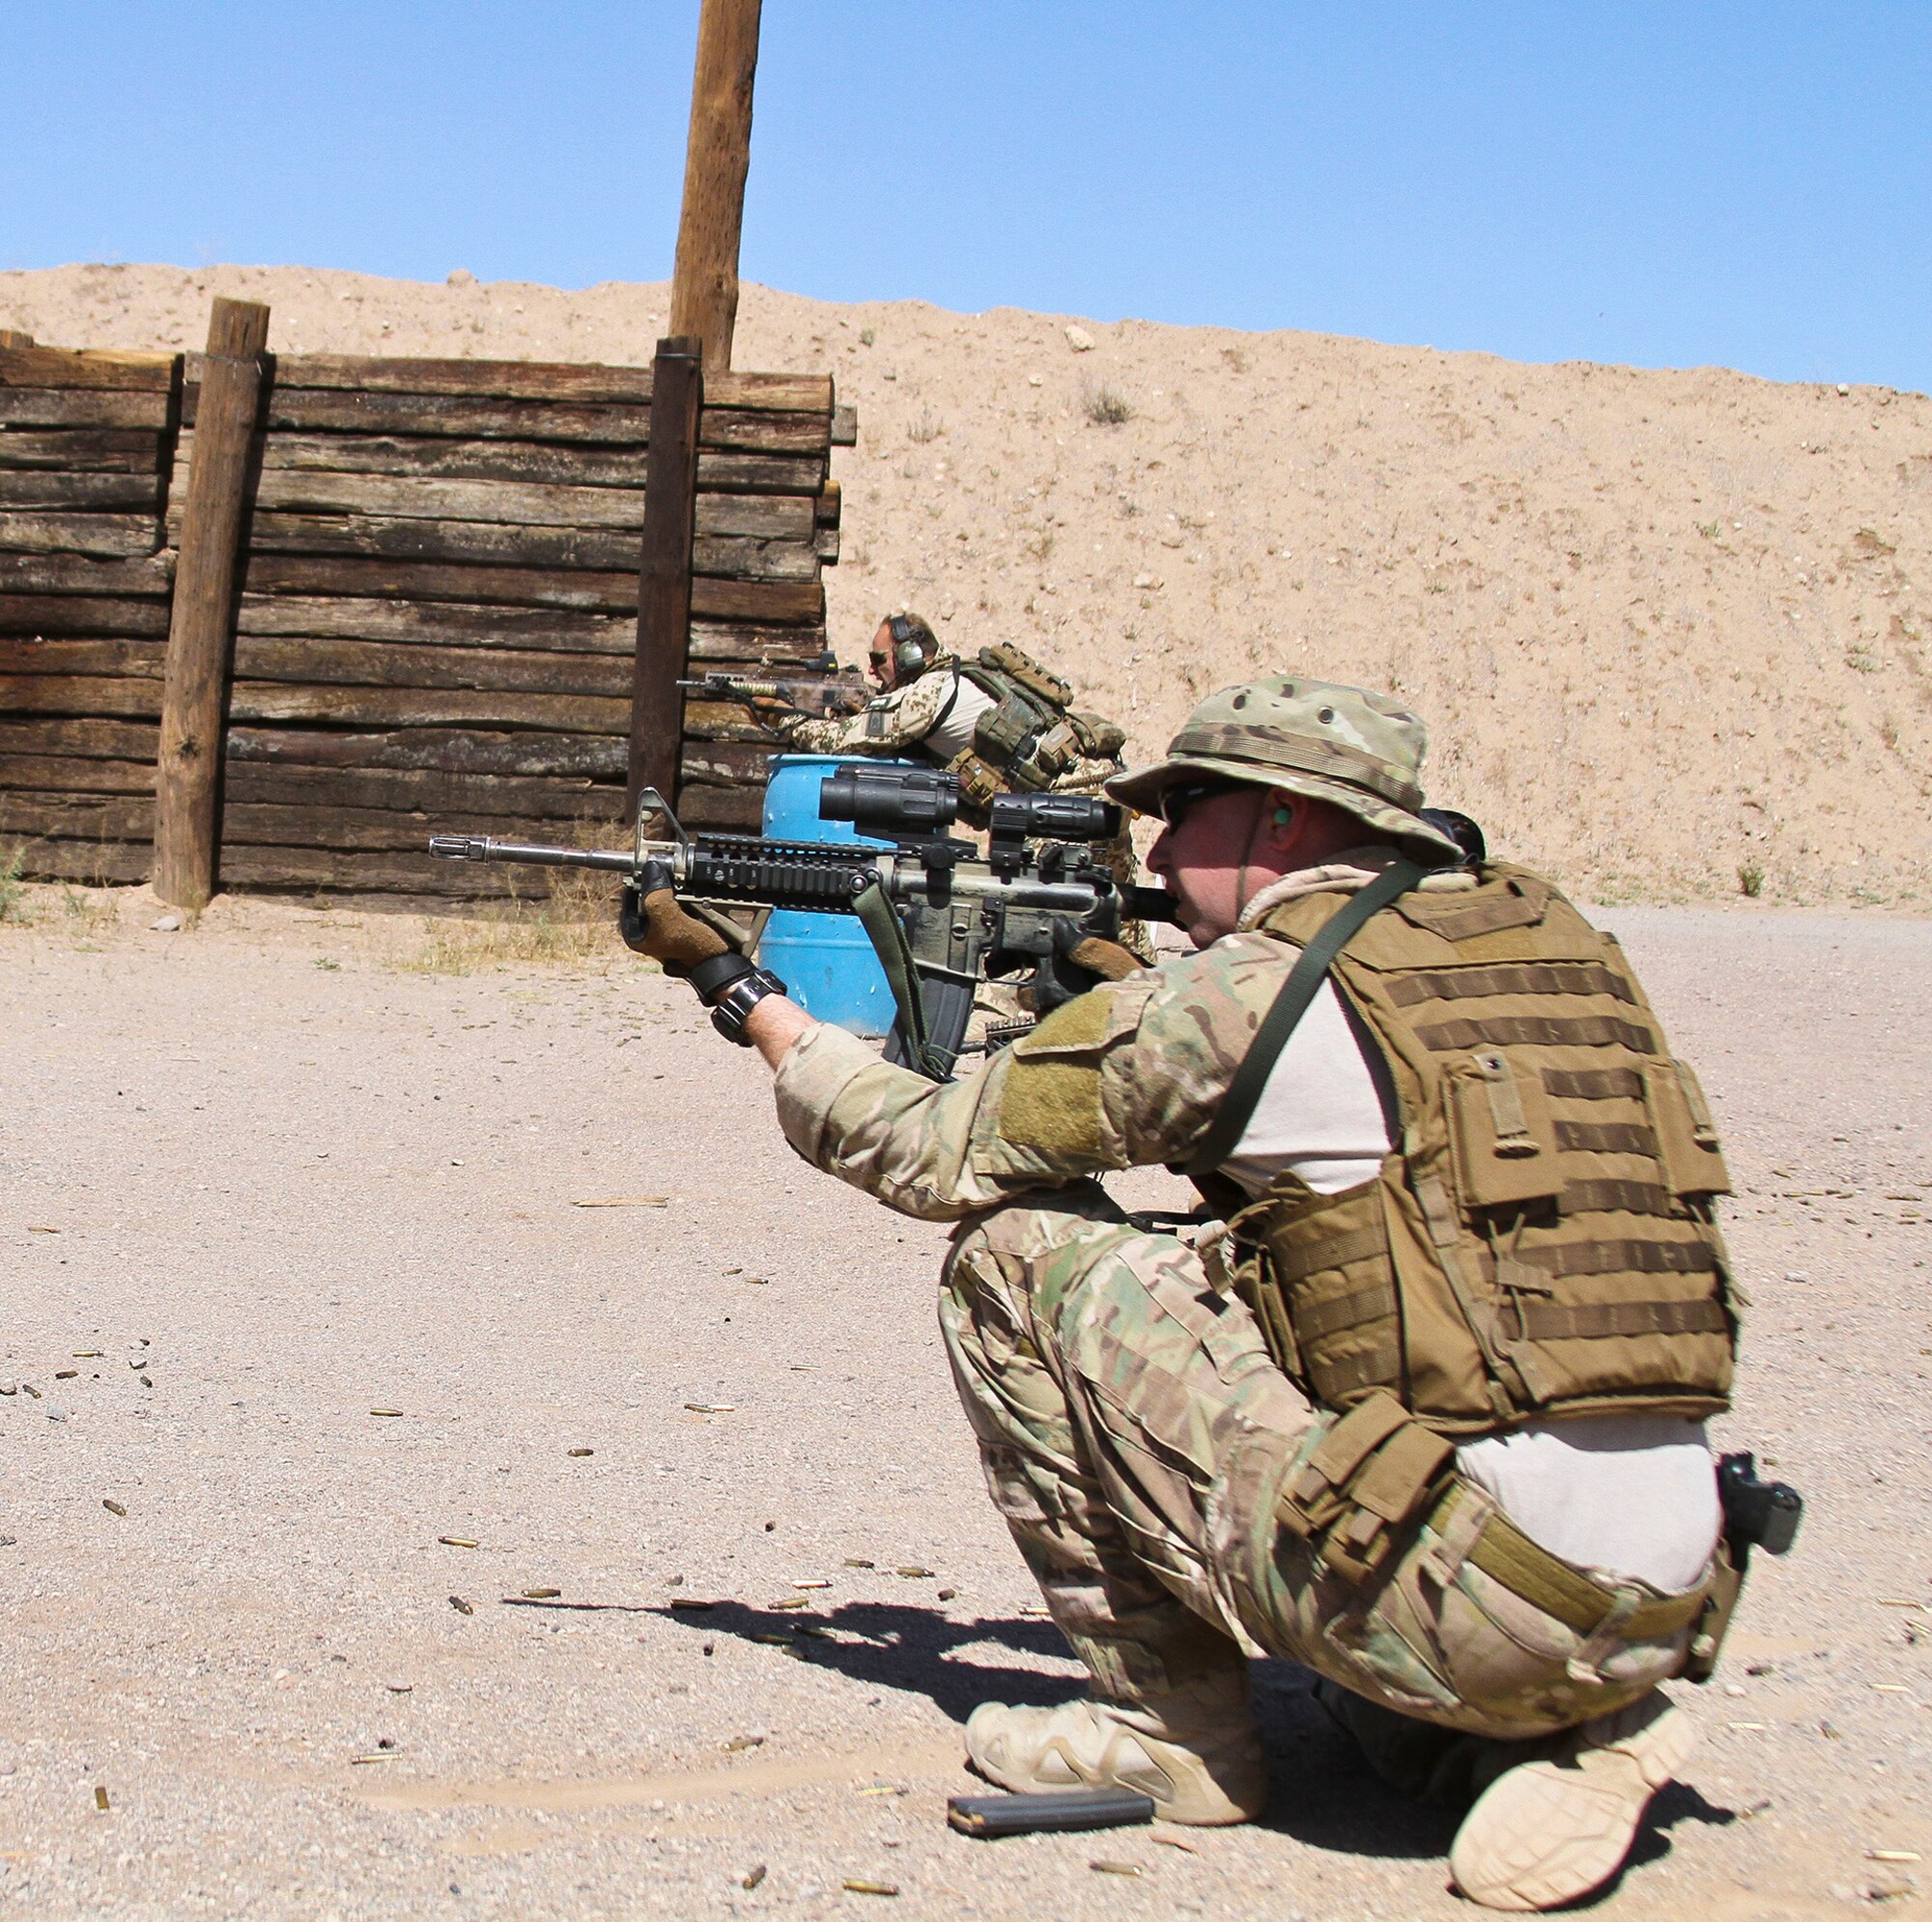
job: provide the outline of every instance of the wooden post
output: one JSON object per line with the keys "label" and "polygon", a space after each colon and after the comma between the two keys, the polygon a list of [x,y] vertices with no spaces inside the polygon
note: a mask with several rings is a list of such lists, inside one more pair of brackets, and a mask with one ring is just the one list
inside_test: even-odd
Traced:
{"label": "wooden post", "polygon": [[704,372],[728,372],[738,297],[738,262],[751,131],[761,0],[701,0],[685,182],[674,265],[668,329],[670,336],[695,336],[701,342]]}
{"label": "wooden post", "polygon": [[218,788],[224,742],[224,712],[238,572],[238,546],[244,507],[270,316],[267,305],[218,298],[213,302],[196,418],[195,438],[176,572],[164,676],[157,765],[154,887],[160,899],[196,911],[211,899],[216,874]]}
{"label": "wooden post", "polygon": [[639,583],[627,812],[634,817],[640,789],[653,785],[675,806],[683,727],[683,692],[675,684],[685,676],[689,637],[698,430],[702,397],[701,343],[694,337],[672,337],[659,341],[654,362]]}

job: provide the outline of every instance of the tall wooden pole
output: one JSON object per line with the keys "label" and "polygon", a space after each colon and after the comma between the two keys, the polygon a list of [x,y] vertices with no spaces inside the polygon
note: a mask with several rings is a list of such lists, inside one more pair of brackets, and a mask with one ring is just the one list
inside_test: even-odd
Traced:
{"label": "tall wooden pole", "polygon": [[244,508],[270,317],[267,305],[218,298],[213,302],[195,423],[195,438],[177,565],[164,675],[157,766],[154,888],[162,900],[193,911],[205,906],[213,891],[217,854],[217,802],[223,745],[223,716],[237,585],[239,538]]}
{"label": "tall wooden pole", "polygon": [[635,659],[627,812],[634,818],[640,789],[653,786],[675,806],[683,727],[683,693],[676,682],[685,675],[690,625],[697,449],[703,385],[699,341],[690,337],[671,337],[659,342],[654,363],[640,565],[637,652]]}
{"label": "tall wooden pole", "polygon": [[686,171],[668,333],[700,340],[704,373],[728,372],[738,298],[738,263],[751,131],[761,0],[701,0]]}

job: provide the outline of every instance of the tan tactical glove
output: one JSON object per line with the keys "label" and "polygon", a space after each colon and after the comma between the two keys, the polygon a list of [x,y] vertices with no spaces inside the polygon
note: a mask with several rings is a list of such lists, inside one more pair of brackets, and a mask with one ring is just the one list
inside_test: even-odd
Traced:
{"label": "tan tactical glove", "polygon": [[1091,935],[1074,944],[1066,952],[1066,959],[1108,981],[1117,981],[1148,966],[1147,962],[1124,946]]}
{"label": "tan tactical glove", "polygon": [[686,912],[677,902],[669,887],[661,886],[640,894],[636,888],[626,887],[620,911],[620,933],[631,949],[662,963],[667,974],[680,978],[688,976],[696,965],[731,951],[730,946],[717,930]]}

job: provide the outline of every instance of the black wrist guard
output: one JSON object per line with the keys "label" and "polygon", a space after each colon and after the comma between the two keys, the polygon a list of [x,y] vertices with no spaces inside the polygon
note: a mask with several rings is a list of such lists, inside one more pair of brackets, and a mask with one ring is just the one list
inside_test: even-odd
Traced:
{"label": "black wrist guard", "polygon": [[768,970],[749,968],[737,976],[712,1005],[712,1024],[724,1037],[740,1047],[753,1045],[745,1030],[751,1010],[763,999],[774,994],[782,996],[788,992],[787,985]]}
{"label": "black wrist guard", "polygon": [[706,1007],[714,1007],[736,981],[753,973],[753,964],[739,952],[733,950],[721,953],[691,965],[681,972]]}

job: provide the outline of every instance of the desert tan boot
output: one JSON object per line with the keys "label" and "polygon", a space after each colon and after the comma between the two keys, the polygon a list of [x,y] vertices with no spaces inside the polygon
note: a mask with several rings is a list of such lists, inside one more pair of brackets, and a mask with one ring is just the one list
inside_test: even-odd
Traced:
{"label": "desert tan boot", "polygon": [[1612,1714],[1579,1726],[1540,1757],[1504,1769],[1474,1803],[1458,1833],[1449,1855],[1455,1883],[1464,1896],[1482,1906],[1504,1910],[1545,1910],[1572,1902],[1610,1879],[1627,1857],[1650,1796],[1675,1776],[1695,1743],[1695,1730],[1688,1714],[1655,1692]]}
{"label": "desert tan boot", "polygon": [[977,1770],[1003,1788],[1021,1794],[1122,1787],[1150,1796],[1163,1819],[1182,1824],[1210,1825],[1240,1823],[1260,1814],[1268,1800],[1268,1780],[1256,1726],[1247,1705],[1192,1704],[1184,1692],[1162,1700],[1163,1713],[1150,1707],[1083,1700],[1048,1710],[983,1704],[971,1715],[965,1731],[969,1759]]}

